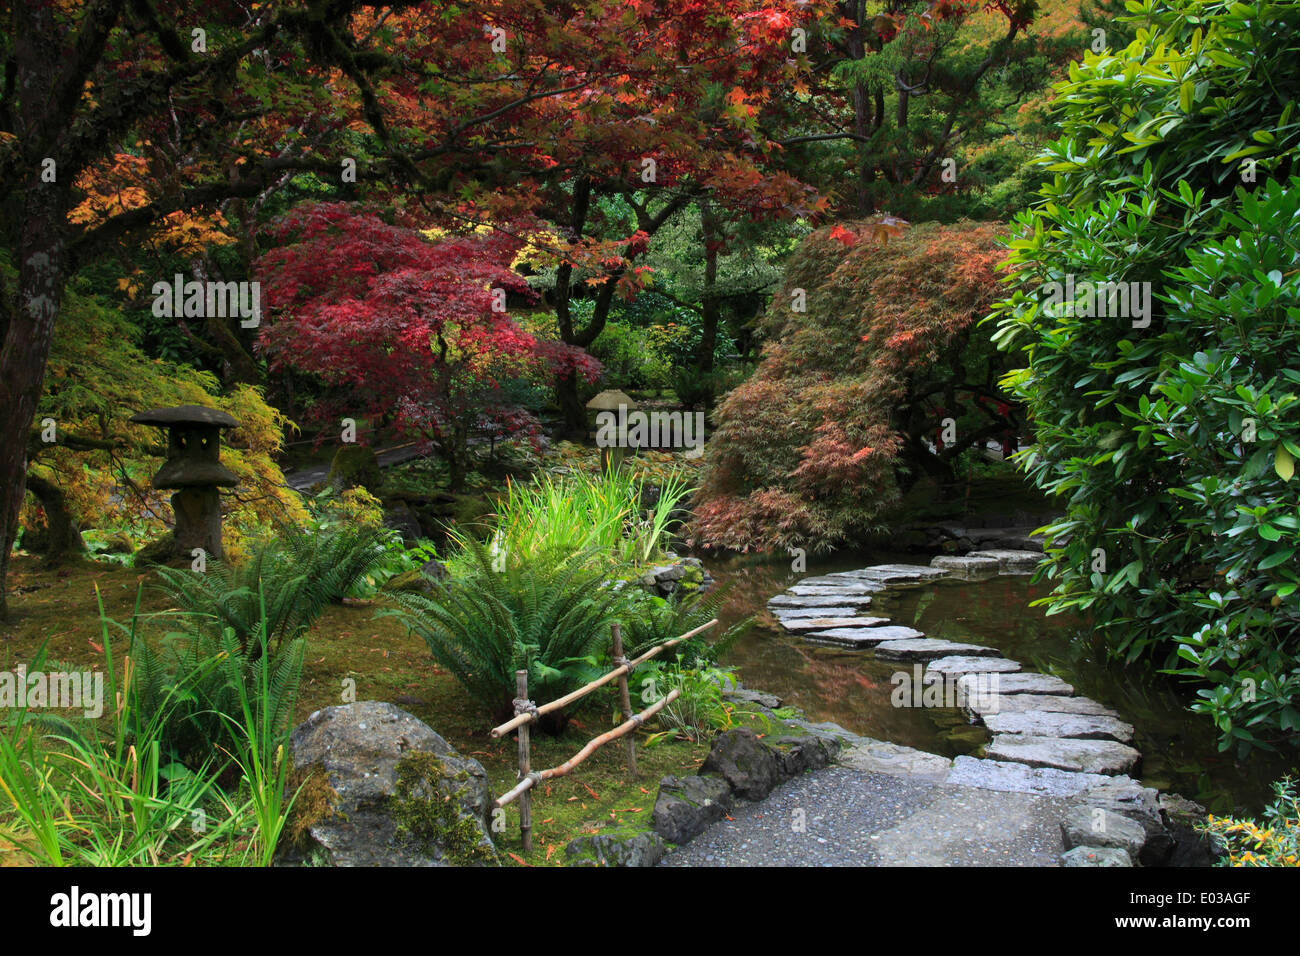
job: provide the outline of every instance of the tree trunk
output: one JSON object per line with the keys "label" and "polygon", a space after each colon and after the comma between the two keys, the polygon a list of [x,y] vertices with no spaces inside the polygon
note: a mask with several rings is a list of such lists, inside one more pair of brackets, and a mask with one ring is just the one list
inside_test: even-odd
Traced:
{"label": "tree trunk", "polygon": [[17,285],[4,340],[0,356],[0,405],[5,411],[0,427],[0,616],[7,617],[7,570],[24,494],[27,465],[27,440],[40,396],[54,328],[64,292],[66,261],[66,219],[74,170],[54,167],[55,182],[42,182],[44,167],[40,153],[52,141],[46,124],[58,119],[47,115],[59,65],[64,61],[50,4],[19,4],[14,11],[16,73],[23,78],[17,89],[23,142],[31,165],[24,196]]}
{"label": "tree trunk", "polygon": [[48,543],[43,559],[47,565],[55,565],[70,554],[84,552],[85,546],[78,527],[68,507],[66,496],[58,486],[36,475],[28,474],[26,478],[27,489],[39,500],[46,516]]}
{"label": "tree trunk", "polygon": [[717,337],[721,308],[716,293],[719,250],[722,240],[717,221],[710,201],[706,198],[699,201],[705,262],[704,283],[701,299],[702,326],[696,364],[699,372],[707,374],[713,371]]}

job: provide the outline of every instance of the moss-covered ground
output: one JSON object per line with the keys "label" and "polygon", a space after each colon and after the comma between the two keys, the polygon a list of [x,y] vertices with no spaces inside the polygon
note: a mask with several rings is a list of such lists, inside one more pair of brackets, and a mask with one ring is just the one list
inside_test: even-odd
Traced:
{"label": "moss-covered ground", "polygon": [[[517,745],[513,735],[494,740],[489,735],[493,718],[436,665],[425,645],[391,618],[377,618],[378,603],[330,607],[308,634],[308,651],[296,717],[299,722],[318,708],[340,704],[355,681],[355,699],[390,701],[425,721],[459,751],[483,763],[495,794],[506,792],[516,781]],[[71,667],[102,667],[104,658],[95,587],[110,618],[126,624],[135,608],[138,590],[146,635],[165,634],[166,597],[154,589],[150,572],[85,561],[46,571],[33,557],[16,556],[10,574],[12,620],[0,625],[0,667],[9,668],[31,661],[42,641],[47,641],[49,657]],[[707,753],[707,745],[665,740],[647,748],[648,728],[638,732],[638,777],[627,780],[623,741],[616,741],[599,750],[571,774],[538,786],[533,799],[534,849],[525,856],[520,847],[517,805],[507,809],[505,834],[492,834],[504,861],[514,865],[558,865],[565,862],[564,846],[574,837],[610,826],[648,827],[660,777],[692,773]],[[592,738],[615,724],[616,695],[610,685],[588,697],[588,706],[572,709],[572,720],[561,736],[533,735],[532,767],[539,769],[560,765]],[[0,866],[14,857],[0,844]]]}

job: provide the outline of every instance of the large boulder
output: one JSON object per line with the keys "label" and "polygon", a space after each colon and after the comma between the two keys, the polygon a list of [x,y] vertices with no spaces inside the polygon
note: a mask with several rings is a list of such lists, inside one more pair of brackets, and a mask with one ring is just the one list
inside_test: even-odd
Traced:
{"label": "large boulder", "polygon": [[332,459],[327,481],[338,492],[361,485],[369,490],[378,488],[381,482],[381,472],[376,453],[372,447],[351,443],[340,445]]}
{"label": "large boulder", "polygon": [[495,862],[495,851],[489,834],[491,797],[487,775],[477,760],[459,755],[441,736],[411,714],[387,702],[366,701],[318,710],[292,732],[291,743],[296,778],[309,781],[303,793],[327,790],[329,798],[304,801],[289,828],[300,837],[288,860],[338,866],[418,866],[473,865]]}

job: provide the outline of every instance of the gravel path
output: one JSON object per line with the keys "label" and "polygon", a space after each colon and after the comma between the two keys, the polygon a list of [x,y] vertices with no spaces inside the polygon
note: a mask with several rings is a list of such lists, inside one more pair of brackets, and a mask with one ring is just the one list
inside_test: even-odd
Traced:
{"label": "gravel path", "polygon": [[928,785],[891,775],[833,767],[786,782],[761,803],[738,806],[731,815],[683,847],[667,855],[662,866],[1054,866],[1063,848],[1059,824],[1065,813],[1062,799],[945,785]]}

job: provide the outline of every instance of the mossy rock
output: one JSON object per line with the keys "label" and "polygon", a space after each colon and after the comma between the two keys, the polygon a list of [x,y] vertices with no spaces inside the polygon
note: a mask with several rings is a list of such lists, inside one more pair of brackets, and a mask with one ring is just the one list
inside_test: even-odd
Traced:
{"label": "mossy rock", "polygon": [[360,485],[368,488],[378,488],[381,482],[381,470],[373,447],[351,444],[345,444],[338,448],[332,460],[327,480],[336,490],[340,491]]}
{"label": "mossy rock", "polygon": [[407,712],[387,702],[365,701],[318,710],[294,730],[291,740],[295,767],[310,775],[318,767],[337,800],[325,789],[307,790],[302,816],[291,824],[301,839],[285,856],[285,862],[303,865],[362,866],[435,866],[489,864],[497,860],[490,835],[492,797],[486,772],[477,761],[459,754],[428,726]]}
{"label": "mossy rock", "polygon": [[133,565],[138,568],[152,564],[157,565],[177,564],[183,560],[188,563],[190,559],[176,555],[174,537],[170,531],[148,543],[135,552]]}
{"label": "mossy rock", "polygon": [[566,846],[566,857],[569,865],[584,866],[649,867],[655,866],[667,852],[667,845],[661,836],[652,830],[636,830],[617,828],[576,838]]}

